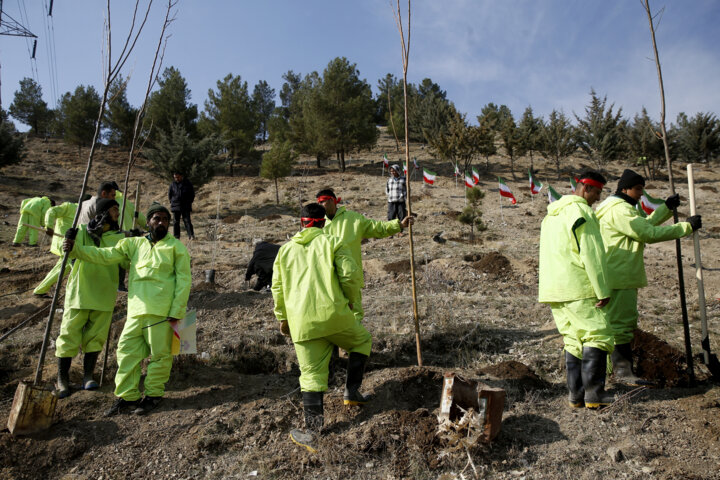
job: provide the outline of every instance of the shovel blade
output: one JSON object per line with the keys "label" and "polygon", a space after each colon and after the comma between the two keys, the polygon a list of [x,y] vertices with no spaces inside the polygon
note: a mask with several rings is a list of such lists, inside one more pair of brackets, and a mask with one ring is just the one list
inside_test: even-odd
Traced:
{"label": "shovel blade", "polygon": [[478,438],[479,442],[488,443],[494,439],[500,431],[506,393],[503,389],[489,386],[474,380],[467,380],[452,372],[444,373],[443,387],[439,420],[446,420],[455,421],[462,416],[462,412],[472,409],[478,413],[478,424],[474,426],[481,429],[482,433]]}
{"label": "shovel blade", "polygon": [[24,435],[33,433],[44,430],[50,427],[53,421],[56,406],[57,398],[52,392],[41,387],[28,384],[24,382],[20,382],[16,391],[7,424],[10,433],[14,435]]}

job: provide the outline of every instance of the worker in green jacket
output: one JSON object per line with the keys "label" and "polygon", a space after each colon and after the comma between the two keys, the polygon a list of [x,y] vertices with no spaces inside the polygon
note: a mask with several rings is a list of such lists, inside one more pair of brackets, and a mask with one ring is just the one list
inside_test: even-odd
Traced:
{"label": "worker in green jacket", "polygon": [[[118,269],[115,265],[108,266],[96,264],[77,258],[72,267],[66,288],[63,316],[59,334],[57,338],[55,355],[58,359],[57,396],[63,399],[71,394],[69,374],[72,360],[81,348],[83,353],[83,373],[82,390],[94,390],[99,387],[93,376],[98,356],[107,340],[110,324],[115,306]],[[124,236],[118,229],[119,211],[117,201],[110,199],[99,199],[96,205],[96,217],[87,225],[81,225],[75,239],[76,247],[114,247]]]}
{"label": "worker in green jacket", "polygon": [[643,256],[645,245],[685,237],[702,226],[700,215],[690,217],[688,221],[666,226],[660,225],[672,216],[672,211],[680,205],[679,194],[672,195],[648,217],[636,207],[643,194],[644,178],[632,170],[626,169],[619,180],[616,192],[599,205],[597,213],[605,246],[610,280],[609,285],[612,290],[611,300],[607,313],[613,328],[615,348],[611,358],[615,379],[620,383],[636,386],[651,383],[639,378],[633,373],[631,341],[638,322],[638,311],[637,307],[638,289],[648,285]]}
{"label": "worker in green jacket", "polygon": [[322,206],[313,203],[304,206],[301,216],[302,230],[280,248],[273,266],[272,290],[275,317],[281,322],[281,331],[292,338],[300,368],[300,386],[302,393],[306,430],[292,430],[290,436],[293,441],[311,451],[316,452],[316,437],[323,423],[323,394],[328,388],[328,367],[333,347],[338,346],[349,352],[347,377],[344,398],[344,405],[359,405],[369,402],[369,397],[358,392],[363,378],[365,365],[371,350],[371,336],[353,312],[360,300],[361,279],[358,267],[347,245],[338,238],[323,233],[326,212]]}
{"label": "worker in green jacket", "polygon": [[540,240],[539,269],[539,302],[549,304],[557,327],[563,337],[570,407],[596,408],[612,403],[614,397],[605,391],[605,379],[607,363],[607,354],[613,351],[613,332],[604,310],[610,299],[609,274],[598,220],[591,207],[599,198],[606,181],[602,175],[593,171],[586,171],[581,174],[574,194],[565,196],[549,204],[547,216],[542,221]]}
{"label": "worker in green jacket", "polygon": [[33,247],[37,246],[38,235],[39,231],[31,228],[29,229],[24,224],[40,227],[45,227],[45,214],[50,207],[55,205],[55,202],[46,196],[41,197],[35,197],[26,199],[21,202],[20,215],[15,236],[12,245],[14,247],[18,247],[28,234],[28,246]]}
{"label": "worker in green jacket", "polygon": [[[61,257],[50,271],[34,290],[33,293],[40,296],[47,294],[58,279],[58,275],[61,267],[63,253],[62,250],[62,237],[55,236],[55,233],[63,236],[67,229],[71,227],[77,208],[77,203],[67,202],[62,203],[62,204],[49,208],[45,215],[45,233],[52,237],[50,249],[51,253]],[[64,274],[68,276],[70,269],[66,268]]]}
{"label": "worker in green jacket", "polygon": [[[141,212],[137,211],[134,203],[127,199],[125,203],[125,209],[122,213],[123,193],[118,189],[115,194],[115,199],[120,206],[123,217],[122,221],[120,222],[120,229],[126,232],[130,232],[132,230],[147,229],[147,223],[145,215]],[[126,270],[119,266],[119,271],[118,292],[128,292],[125,284]]]}
{"label": "worker in green jacket", "polygon": [[[115,394],[118,398],[107,412],[106,416],[127,412],[143,415],[155,408],[161,403],[170,374],[172,363],[171,344],[174,326],[185,316],[191,285],[190,256],[185,246],[171,235],[167,235],[170,218],[170,210],[154,202],[147,211],[149,235],[142,237],[130,237],[120,240],[115,247],[101,248],[78,246],[73,249],[73,242],[68,239],[63,248],[72,250],[78,259],[89,261],[103,265],[115,265],[130,262],[129,269],[127,319],[119,340],[117,352],[118,369],[115,379]],[[139,389],[141,374],[141,361],[150,356],[144,383],[144,398]]]}

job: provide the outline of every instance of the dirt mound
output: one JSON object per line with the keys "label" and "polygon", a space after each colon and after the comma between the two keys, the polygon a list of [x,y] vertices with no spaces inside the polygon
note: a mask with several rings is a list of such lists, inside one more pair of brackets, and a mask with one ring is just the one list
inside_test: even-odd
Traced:
{"label": "dirt mound", "polygon": [[698,187],[698,188],[702,190],[709,191],[715,193],[717,193],[717,189],[715,187],[707,185],[702,185]]}
{"label": "dirt mound", "polygon": [[253,189],[252,195],[257,195],[266,191],[263,187],[257,186]]}
{"label": "dirt mound", "polygon": [[689,385],[689,377],[684,353],[650,333],[637,329],[634,333],[632,344],[633,355],[636,363],[636,373],[641,377],[658,382],[660,386],[669,387]]}
{"label": "dirt mound", "polygon": [[266,221],[273,220],[277,220],[282,218],[281,215],[277,214],[272,214],[264,217],[260,218],[260,221]]}
{"label": "dirt mound", "polygon": [[462,212],[456,211],[448,211],[444,213],[447,217],[453,220],[456,220],[457,218],[461,213]]}
{"label": "dirt mound", "polygon": [[478,372],[496,377],[502,380],[507,381],[526,390],[539,389],[547,388],[548,384],[536,375],[532,369],[523,363],[515,361],[505,361],[482,369]]}
{"label": "dirt mound", "polygon": [[226,224],[230,224],[237,223],[242,217],[242,215],[229,215],[227,216],[222,218],[222,222]]}
{"label": "dirt mound", "polygon": [[385,264],[384,268],[385,272],[389,273],[400,274],[410,274],[410,263],[409,259],[402,260],[386,264]]}
{"label": "dirt mound", "polygon": [[508,275],[512,273],[512,268],[509,260],[504,256],[498,252],[490,252],[484,255],[476,254],[472,254],[466,255],[462,258],[467,262],[472,262],[472,267],[484,273],[500,276]]}

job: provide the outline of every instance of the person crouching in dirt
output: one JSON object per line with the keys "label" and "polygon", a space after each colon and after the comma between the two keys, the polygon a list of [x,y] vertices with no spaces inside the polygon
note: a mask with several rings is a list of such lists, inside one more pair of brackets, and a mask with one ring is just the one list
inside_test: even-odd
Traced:
{"label": "person crouching in dirt", "polygon": [[[105,266],[78,259],[73,264],[66,287],[63,316],[59,334],[57,338],[55,355],[58,359],[57,394],[59,398],[65,398],[71,394],[69,375],[72,359],[81,348],[83,353],[83,380],[81,386],[83,390],[96,390],[99,384],[92,378],[97,359],[107,339],[117,294],[118,270],[117,266]],[[76,246],[105,247],[114,247],[124,236],[118,227],[119,209],[116,200],[100,198],[95,205],[96,217],[87,225],[81,225],[76,235],[75,242]]]}
{"label": "person crouching in dirt", "polygon": [[14,239],[12,245],[14,247],[18,247],[28,235],[28,247],[37,247],[38,234],[38,230],[32,228],[28,228],[25,224],[37,227],[43,227],[46,213],[51,206],[55,206],[55,202],[47,196],[35,197],[26,199],[21,202],[20,215]]}
{"label": "person crouching in dirt", "polygon": [[272,286],[273,264],[279,250],[280,246],[269,242],[260,241],[255,246],[253,255],[247,269],[244,280],[248,283],[253,275],[257,275],[257,280],[253,290],[259,291],[266,287]]}
{"label": "person crouching in dirt", "polygon": [[[64,244],[64,249],[71,250],[78,259],[104,265],[115,265],[129,262],[128,298],[127,319],[118,343],[117,353],[118,369],[115,379],[115,394],[118,398],[107,412],[106,416],[127,412],[143,415],[157,407],[161,402],[172,366],[171,344],[174,324],[185,316],[187,302],[191,287],[190,257],[186,248],[181,242],[168,233],[170,214],[168,209],[154,202],[148,210],[146,215],[149,234],[143,237],[129,237],[121,240],[112,248],[98,248],[75,245],[69,238]],[[139,386],[141,374],[141,361],[150,356],[144,383],[144,396],[141,401]],[[114,286],[118,284],[116,276]]]}
{"label": "person crouching in dirt", "polygon": [[611,359],[615,381],[632,386],[650,385],[653,383],[635,376],[632,366],[633,362],[631,343],[634,331],[637,327],[639,314],[637,307],[638,289],[648,285],[643,258],[645,244],[671,240],[687,236],[702,226],[700,215],[690,217],[687,222],[679,222],[673,225],[665,226],[660,225],[672,216],[672,211],[680,205],[680,199],[678,194],[671,195],[647,218],[642,210],[636,207],[642,196],[645,183],[644,177],[631,170],[626,169],[619,180],[616,192],[599,205],[597,213],[606,250],[609,273],[609,285],[612,290],[611,302],[607,309],[607,314],[613,327],[615,347]]}
{"label": "person crouching in dirt", "polygon": [[349,352],[344,405],[358,405],[367,403],[371,398],[359,392],[363,378],[365,365],[371,350],[371,336],[353,311],[359,303],[361,283],[360,270],[349,249],[340,239],[323,233],[326,211],[322,206],[312,203],[304,207],[301,214],[302,230],[280,248],[273,267],[272,291],[275,317],[281,322],[281,331],[292,338],[300,367],[300,381],[305,419],[305,430],[296,429],[289,432],[292,441],[314,453],[317,448],[317,437],[323,424],[323,394],[328,388],[328,367],[333,347],[337,346]]}
{"label": "person crouching in dirt", "polygon": [[615,397],[605,391],[607,355],[613,351],[613,332],[604,308],[610,300],[609,274],[598,220],[591,207],[599,198],[606,181],[602,175],[593,171],[586,171],[581,174],[574,194],[565,196],[547,206],[548,212],[541,225],[539,257],[539,302],[549,304],[557,327],[563,338],[570,406],[576,408],[595,408],[611,404]]}

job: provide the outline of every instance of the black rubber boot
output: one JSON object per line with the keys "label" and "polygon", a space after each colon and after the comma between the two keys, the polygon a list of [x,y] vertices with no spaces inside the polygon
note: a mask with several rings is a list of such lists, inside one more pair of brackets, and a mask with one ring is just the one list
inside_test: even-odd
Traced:
{"label": "black rubber boot", "polygon": [[569,392],[569,405],[574,408],[582,408],[584,405],[584,396],[585,392],[583,387],[582,374],[582,361],[573,355],[566,351],[565,352],[565,358],[567,377],[567,384]]}
{"label": "black rubber boot", "polygon": [[291,440],[296,444],[305,448],[312,453],[317,453],[317,438],[323,425],[324,421],[323,392],[302,392],[305,421],[305,430],[297,429],[291,430],[290,435]]}
{"label": "black rubber boot", "polygon": [[607,362],[607,352],[597,348],[591,347],[583,347],[582,372],[582,381],[585,392],[584,397],[585,407],[591,409],[595,409],[609,405],[614,402],[614,396],[605,391],[605,382]]}
{"label": "black rubber boot", "polygon": [[632,364],[632,349],[630,343],[615,345],[615,348],[611,356],[612,368],[615,382],[629,386],[654,386],[653,382],[642,379],[634,374]]}
{"label": "black rubber boot", "polygon": [[350,352],[348,356],[348,362],[346,382],[346,387],[344,393],[344,405],[360,405],[368,403],[371,399],[371,395],[362,395],[359,391],[364,375],[364,371],[368,356],[355,352]]}
{"label": "black rubber boot", "polygon": [[94,390],[100,387],[99,386],[98,383],[94,380],[93,375],[97,360],[100,352],[89,352],[84,354],[83,363],[84,372],[82,388],[85,390]]}
{"label": "black rubber boot", "polygon": [[67,398],[71,393],[69,375],[72,359],[72,357],[58,357],[58,364],[57,393],[58,398]]}

